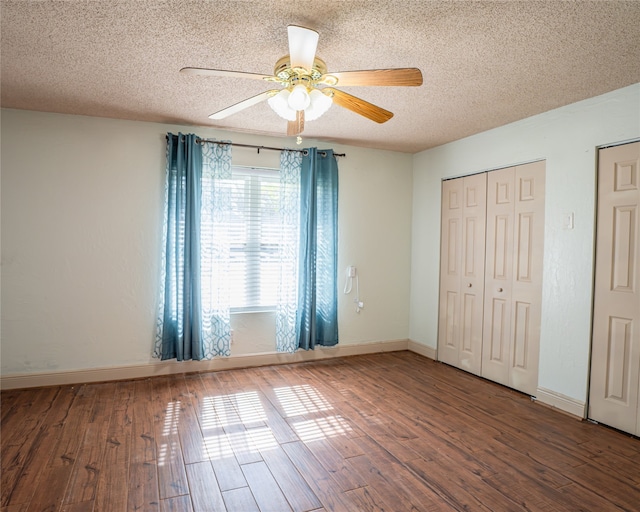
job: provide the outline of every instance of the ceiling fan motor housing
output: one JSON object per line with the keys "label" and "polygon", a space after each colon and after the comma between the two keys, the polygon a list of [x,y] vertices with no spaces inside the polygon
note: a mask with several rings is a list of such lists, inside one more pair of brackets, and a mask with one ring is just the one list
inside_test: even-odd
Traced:
{"label": "ceiling fan motor housing", "polygon": [[[315,57],[311,71],[300,67],[292,68],[290,62],[290,56],[286,55],[277,61],[274,71],[274,77],[283,85],[290,89],[299,84],[305,85],[308,89],[315,88],[320,79],[326,74],[327,70],[326,64],[322,59]],[[326,83],[327,76],[322,83]],[[336,85],[334,84],[325,84],[328,85]]]}

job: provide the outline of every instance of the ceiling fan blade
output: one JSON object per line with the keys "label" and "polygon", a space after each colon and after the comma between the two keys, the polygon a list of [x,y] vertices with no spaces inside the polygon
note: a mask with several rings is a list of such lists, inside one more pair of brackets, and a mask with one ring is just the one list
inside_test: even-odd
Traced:
{"label": "ceiling fan blade", "polygon": [[274,89],[261,93],[214,113],[209,116],[210,119],[216,120],[223,119],[242,110],[266,100],[281,91]]}
{"label": "ceiling fan blade", "polygon": [[288,122],[287,131],[287,136],[296,136],[302,133],[304,129],[305,118],[304,115],[304,109],[296,112],[296,120]]}
{"label": "ceiling fan blade", "polygon": [[186,67],[179,70],[182,74],[209,76],[223,77],[238,78],[245,78],[263,80],[273,79],[273,76],[253,73],[248,73],[236,71],[222,70],[191,67]]}
{"label": "ceiling fan blade", "polygon": [[294,25],[288,25],[288,31],[290,66],[293,68],[301,67],[309,71],[312,69],[318,42],[319,35],[316,31],[306,28]]}
{"label": "ceiling fan blade", "polygon": [[326,88],[322,89],[323,94],[328,94],[333,97],[333,102],[340,106],[352,111],[378,123],[384,123],[393,117],[393,113],[366,101],[337,89],[331,88]]}
{"label": "ceiling fan blade", "polygon": [[421,71],[417,68],[398,68],[396,69],[382,69],[328,73],[322,76],[319,82],[331,86],[335,85],[342,86],[417,86],[422,85],[423,79]]}

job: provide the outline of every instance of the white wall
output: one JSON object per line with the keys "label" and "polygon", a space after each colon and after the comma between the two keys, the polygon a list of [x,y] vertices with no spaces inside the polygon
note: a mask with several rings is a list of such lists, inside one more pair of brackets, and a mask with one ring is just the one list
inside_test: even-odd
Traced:
{"label": "white wall", "polygon": [[[410,339],[434,348],[437,344],[441,180],[446,177],[464,175],[539,159],[546,159],[546,194],[543,287],[539,387],[582,403],[586,402],[589,364],[592,294],[597,146],[618,142],[640,137],[640,83],[536,116],[414,155],[411,314]],[[563,230],[562,219],[564,212],[575,212],[575,230]]]}
{"label": "white wall", "polygon": [[[200,136],[268,146],[295,146],[292,140],[236,134],[200,127],[190,127],[12,110],[2,110],[2,212],[2,375],[104,368],[155,363],[150,355],[154,336],[164,187],[165,132],[194,132]],[[303,146],[331,147],[348,155],[339,159],[340,186],[339,209],[339,290],[343,286],[342,271],[348,265],[357,265],[360,275],[360,291],[365,307],[359,315],[353,310],[352,296],[339,296],[340,346],[409,338],[412,155],[305,141]],[[275,351],[273,314],[247,314],[234,316],[232,356]],[[278,167],[280,153],[233,147],[233,164]]]}

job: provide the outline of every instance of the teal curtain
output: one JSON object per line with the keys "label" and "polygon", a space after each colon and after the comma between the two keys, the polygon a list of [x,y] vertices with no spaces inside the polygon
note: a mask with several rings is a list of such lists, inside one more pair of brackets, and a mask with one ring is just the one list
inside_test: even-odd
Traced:
{"label": "teal curtain", "polygon": [[231,166],[231,150],[229,144],[214,144],[215,150],[208,150],[204,161],[202,145],[197,142],[198,137],[193,134],[169,134],[167,136],[164,226],[161,265],[162,271],[154,356],[161,359],[194,360],[209,359],[216,355],[229,355],[229,329],[223,325],[228,323],[228,317],[212,306],[210,286],[212,272],[209,258],[212,230],[208,219],[214,209],[214,173]]}
{"label": "teal curtain", "polygon": [[297,323],[298,347],[306,350],[314,349],[316,345],[331,346],[338,344],[337,298],[338,188],[338,171],[337,162],[332,150],[320,150],[311,147],[305,152],[301,163],[300,186],[300,234]]}

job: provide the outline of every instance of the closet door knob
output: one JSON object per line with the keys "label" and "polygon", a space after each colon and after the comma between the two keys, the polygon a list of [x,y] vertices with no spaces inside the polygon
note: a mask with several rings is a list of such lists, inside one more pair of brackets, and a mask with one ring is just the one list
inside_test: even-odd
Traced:
{"label": "closet door knob", "polygon": [[472,286],[472,284],[470,283],[467,285],[470,289]]}
{"label": "closet door knob", "polygon": [[498,292],[502,292],[503,290],[503,288],[498,288]]}

